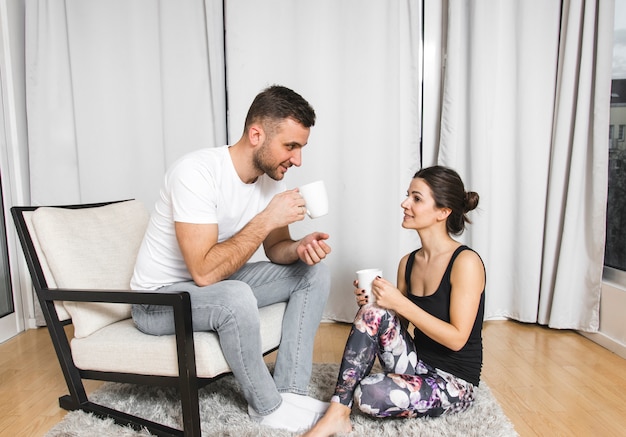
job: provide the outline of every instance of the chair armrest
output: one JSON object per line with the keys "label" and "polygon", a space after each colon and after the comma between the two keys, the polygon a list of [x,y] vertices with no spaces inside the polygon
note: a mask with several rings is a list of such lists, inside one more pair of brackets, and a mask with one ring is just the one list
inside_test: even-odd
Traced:
{"label": "chair armrest", "polygon": [[[191,305],[189,292],[183,291],[160,292],[131,290],[102,290],[66,289],[52,289],[44,288],[38,290],[39,299],[47,302],[60,301],[132,304],[148,304],[168,306],[173,307],[176,340],[179,353],[179,360],[187,360],[194,366],[193,372],[195,376],[195,367]],[[187,366],[181,361],[181,368]],[[55,317],[57,324],[59,317]]]}
{"label": "chair armrest", "polygon": [[175,307],[181,305],[183,309],[188,309],[190,315],[191,311],[189,292],[184,291],[178,291],[162,292],[131,290],[105,290],[101,289],[93,290],[77,289],[43,288],[38,290],[38,294],[43,300],[50,301],[96,302],[106,303],[147,304],[170,306]]}
{"label": "chair armrest", "polygon": [[[193,330],[190,295],[185,291],[156,293],[152,291],[118,290],[50,289],[45,288],[37,290],[39,298],[52,308],[44,310],[53,326],[49,327],[54,344],[57,339],[59,349],[65,357],[71,356],[67,339],[60,340],[62,329],[59,322],[54,309],[53,301],[58,300],[64,301],[131,304],[148,304],[169,306],[173,307],[176,344],[177,348],[181,396],[188,398],[195,397],[197,403],[197,391],[198,387],[193,336]],[[76,371],[73,362],[67,364],[70,369]]]}

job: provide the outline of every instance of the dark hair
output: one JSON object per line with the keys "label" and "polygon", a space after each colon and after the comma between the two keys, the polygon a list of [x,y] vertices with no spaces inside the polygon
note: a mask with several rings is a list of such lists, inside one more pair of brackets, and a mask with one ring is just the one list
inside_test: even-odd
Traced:
{"label": "dark hair", "polygon": [[244,128],[244,134],[249,129],[250,125],[256,122],[270,122],[266,127],[271,130],[277,123],[287,118],[291,118],[304,126],[304,127],[309,128],[315,124],[316,115],[312,107],[302,96],[290,89],[283,86],[276,85],[272,85],[261,92],[256,96],[249,109],[246,118]]}
{"label": "dark hair", "polygon": [[440,208],[448,208],[452,211],[446,222],[447,231],[451,234],[458,235],[464,231],[466,223],[471,223],[466,213],[476,208],[479,201],[479,196],[476,192],[470,191],[466,192],[464,186],[463,182],[457,172],[449,168],[442,166],[434,166],[423,168],[415,173],[414,178],[420,178],[424,180],[431,190],[436,206]]}

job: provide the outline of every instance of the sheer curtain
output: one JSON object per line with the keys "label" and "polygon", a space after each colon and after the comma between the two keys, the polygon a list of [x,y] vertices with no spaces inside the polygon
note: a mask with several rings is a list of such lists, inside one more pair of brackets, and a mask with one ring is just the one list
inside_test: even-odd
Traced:
{"label": "sheer curtain", "polygon": [[447,56],[442,107],[441,140],[438,161],[459,169],[469,187],[482,195],[475,223],[464,238],[483,255],[488,270],[488,294],[485,317],[509,317],[525,322],[537,322],[551,327],[597,331],[601,277],[603,261],[608,153],[607,145],[611,71],[612,2],[539,0],[519,2],[467,2],[449,1],[447,32]]}
{"label": "sheer curtain", "polygon": [[304,96],[315,108],[318,118],[307,145],[303,150],[303,165],[287,172],[286,180],[290,187],[320,179],[325,180],[330,195],[330,214],[314,220],[306,219],[291,228],[294,238],[315,230],[329,232],[333,251],[327,260],[332,272],[332,289],[325,315],[329,319],[352,322],[356,310],[352,282],[358,268],[381,267],[385,276],[395,283],[398,259],[417,244],[415,233],[401,229],[402,212],[400,205],[412,175],[419,167],[421,56],[421,1],[401,1],[355,0],[338,2],[334,0],[287,1],[281,0],[227,0],[225,9],[230,139],[234,140],[240,137],[246,111],[254,95],[265,86],[276,83],[290,87]]}
{"label": "sheer curtain", "polygon": [[[26,79],[31,205],[73,204],[132,198],[142,200],[148,209],[152,208],[157,197],[165,169],[180,155],[200,147],[222,144],[226,141],[226,115],[224,65],[222,3],[208,0],[177,2],[142,0],[26,0]],[[37,325],[45,324],[36,299],[33,308]]]}
{"label": "sheer curtain", "polygon": [[156,199],[165,169],[174,160],[185,152],[209,145],[224,144],[226,136],[222,2],[200,0],[180,2],[144,0],[26,0],[26,41],[27,101],[31,194],[32,204],[61,204],[135,198],[142,200],[150,209]]}

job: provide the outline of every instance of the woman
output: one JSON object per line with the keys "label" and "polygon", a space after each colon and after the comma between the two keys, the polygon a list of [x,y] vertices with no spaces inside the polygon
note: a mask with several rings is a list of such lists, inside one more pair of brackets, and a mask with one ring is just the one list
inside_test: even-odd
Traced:
{"label": "woman", "polygon": [[[479,384],[482,362],[482,326],[484,307],[485,270],[481,259],[476,252],[454,240],[451,235],[460,235],[469,221],[466,213],[476,208],[479,198],[476,192],[466,192],[462,181],[455,171],[440,165],[422,169],[414,175],[405,199],[401,205],[404,211],[402,227],[417,230],[422,247],[404,256],[399,263],[396,287],[383,278],[376,278],[371,287],[377,303],[370,304],[355,280],[357,301],[360,306],[345,348],[334,396],[326,413],[304,436],[328,436],[352,431],[350,414],[353,400],[364,413],[377,417],[404,417],[433,416],[466,410],[474,400],[473,388]],[[384,373],[368,375],[378,355]],[[414,327],[414,337],[410,336],[407,328],[409,321]]]}

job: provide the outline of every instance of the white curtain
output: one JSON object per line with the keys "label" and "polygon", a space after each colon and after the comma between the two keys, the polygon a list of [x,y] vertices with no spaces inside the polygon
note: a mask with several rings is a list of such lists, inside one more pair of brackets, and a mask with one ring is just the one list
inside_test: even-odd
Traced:
{"label": "white curtain", "polygon": [[239,138],[248,106],[256,93],[267,85],[278,83],[296,90],[314,106],[318,118],[307,145],[303,150],[303,165],[287,172],[286,180],[290,188],[319,179],[324,179],[329,190],[330,214],[314,220],[307,219],[291,227],[294,238],[316,230],[328,232],[333,253],[326,260],[332,271],[332,290],[325,314],[328,319],[352,322],[356,309],[352,283],[357,269],[375,267],[383,268],[383,275],[395,283],[399,258],[417,245],[415,233],[401,229],[402,212],[400,205],[412,176],[419,167],[421,12],[420,1],[330,0],[291,1],[277,0],[226,0],[227,77],[230,115],[229,128],[231,141]]}
{"label": "white curtain", "polygon": [[27,100],[31,196],[31,202],[36,205],[78,203],[137,198],[151,208],[158,195],[164,171],[171,162],[186,152],[209,145],[224,144],[226,136],[222,2],[213,1],[95,0],[26,0],[26,42]]}
{"label": "white curtain", "polygon": [[439,162],[458,169],[469,187],[482,195],[475,223],[465,237],[481,254],[486,262],[488,275],[486,317],[509,317],[525,322],[537,322],[551,327],[596,331],[599,323],[598,316],[604,244],[608,155],[608,140],[612,38],[613,2],[540,0],[505,2],[494,0],[475,2],[449,1],[447,32],[447,60],[445,72]]}
{"label": "white curtain", "polygon": [[[292,228],[295,238],[315,230],[328,231],[333,251],[327,261],[333,273],[333,286],[325,317],[350,322],[356,310],[351,284],[357,268],[380,267],[388,279],[395,280],[399,257],[420,244],[414,232],[401,229],[401,202],[411,177],[420,166],[421,88],[425,86],[424,166],[438,162],[458,169],[469,188],[481,194],[480,208],[472,215],[474,223],[462,238],[483,256],[488,271],[486,318],[505,317],[562,328],[596,331],[603,254],[613,1],[539,0],[506,3],[498,0],[437,2],[435,20],[428,18],[426,33],[445,44],[446,54],[421,50],[422,0],[263,0],[187,1],[119,0],[27,0],[27,90],[32,204],[74,203],[135,197],[152,206],[164,173],[171,161],[189,150],[238,140],[250,101],[264,87],[276,83],[291,87],[312,103],[318,115],[301,168],[288,171],[287,182],[291,187],[324,178],[330,191],[331,212],[321,219],[300,221]],[[421,76],[438,70],[438,59],[446,63],[441,80]]]}
{"label": "white curtain", "polygon": [[[401,201],[412,174],[419,168],[421,11],[419,1],[281,1],[225,0],[223,14],[221,1],[27,0],[27,74],[32,204],[62,204],[137,197],[152,207],[165,170],[171,161],[189,150],[226,143],[226,109],[231,143],[240,137],[244,118],[253,97],[265,86],[277,83],[293,88],[312,103],[319,117],[304,153],[304,165],[287,173],[290,186],[324,178],[330,191],[331,213],[323,218],[298,223],[292,231],[296,237],[315,230],[328,231],[333,252],[328,261],[333,272],[333,293],[328,303],[326,318],[351,322],[356,311],[352,283],[356,269],[379,266],[395,282],[397,264],[401,256],[417,244],[414,234],[401,229]],[[226,22],[226,42],[222,39]]]}

